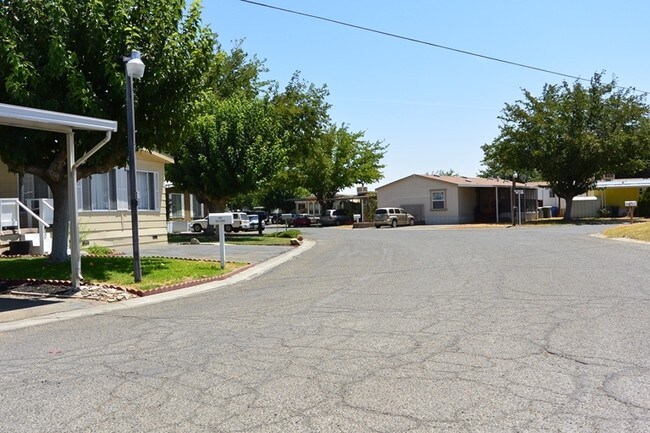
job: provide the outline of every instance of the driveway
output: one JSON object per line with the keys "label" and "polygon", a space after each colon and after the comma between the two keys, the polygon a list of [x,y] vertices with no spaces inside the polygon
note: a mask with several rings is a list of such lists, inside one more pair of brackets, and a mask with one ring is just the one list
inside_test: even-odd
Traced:
{"label": "driveway", "polygon": [[3,403],[0,407],[0,432],[110,432],[544,432],[548,431],[625,432],[650,431],[650,246],[592,237],[602,226],[497,229],[437,229],[417,228],[347,230],[320,227],[303,231],[318,244],[292,260],[256,278],[174,300],[0,334]]}

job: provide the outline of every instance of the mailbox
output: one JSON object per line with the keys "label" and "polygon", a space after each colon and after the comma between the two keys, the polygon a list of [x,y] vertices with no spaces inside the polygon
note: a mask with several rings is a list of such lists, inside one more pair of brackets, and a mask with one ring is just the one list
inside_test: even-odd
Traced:
{"label": "mailbox", "polygon": [[215,226],[220,224],[224,225],[228,224],[233,225],[233,217],[232,213],[210,213],[207,217],[208,221],[208,225]]}

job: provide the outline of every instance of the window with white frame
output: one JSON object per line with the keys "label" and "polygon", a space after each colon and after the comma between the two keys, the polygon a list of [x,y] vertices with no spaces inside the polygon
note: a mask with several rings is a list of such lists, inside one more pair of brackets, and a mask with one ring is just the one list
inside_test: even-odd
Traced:
{"label": "window with white frame", "polygon": [[158,208],[157,198],[159,194],[158,181],[158,172],[148,172],[138,171],[136,184],[138,197],[138,209],[143,210],[157,210]]}
{"label": "window with white frame", "polygon": [[446,190],[431,190],[431,210],[446,210]]}
{"label": "window with white frame", "polygon": [[191,194],[190,197],[190,202],[191,208],[190,210],[191,214],[191,218],[194,219],[203,218],[205,214],[204,211],[204,206],[198,199],[195,195]]}
{"label": "window with white frame", "polygon": [[[123,168],[114,168],[108,172],[94,174],[78,181],[77,186],[78,208],[85,211],[102,211],[129,210],[128,185],[128,171]],[[158,172],[145,172],[138,171],[136,175],[137,179],[138,208],[142,210],[160,210],[159,196]]]}
{"label": "window with white frame", "polygon": [[168,204],[169,208],[169,215],[171,219],[182,219],[184,216],[184,199],[183,201],[184,195],[181,193],[169,193],[169,200]]}

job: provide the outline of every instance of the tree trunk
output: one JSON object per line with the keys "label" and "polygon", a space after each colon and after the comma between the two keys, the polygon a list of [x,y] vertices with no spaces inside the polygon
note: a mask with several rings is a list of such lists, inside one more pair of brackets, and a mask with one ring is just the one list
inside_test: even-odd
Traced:
{"label": "tree trunk", "polygon": [[69,199],[67,191],[67,178],[55,184],[50,183],[50,188],[52,191],[54,204],[52,232],[52,250],[47,260],[51,263],[58,263],[68,261],[68,245],[69,219]]}
{"label": "tree trunk", "polygon": [[569,196],[571,197],[566,196],[568,197],[564,197],[566,204],[565,215],[564,213],[563,221],[571,221],[572,201],[574,197],[575,196]]}
{"label": "tree trunk", "polygon": [[222,198],[218,199],[213,199],[206,202],[205,205],[207,206],[208,212],[209,213],[218,213],[223,212],[225,211],[226,203],[227,198]]}

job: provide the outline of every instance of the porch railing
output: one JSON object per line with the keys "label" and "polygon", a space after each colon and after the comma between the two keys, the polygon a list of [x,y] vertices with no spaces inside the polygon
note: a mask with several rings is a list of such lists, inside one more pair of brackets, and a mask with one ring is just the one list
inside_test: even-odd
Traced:
{"label": "porch railing", "polygon": [[[17,230],[18,234],[21,234],[20,215],[20,209],[24,210],[30,218],[34,219],[38,222],[39,230],[39,249],[43,251],[45,243],[45,228],[51,225],[43,219],[24,204],[17,198],[5,198],[0,200],[0,234],[4,234],[4,230]],[[43,202],[43,207],[53,209],[50,205]]]}

